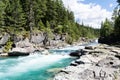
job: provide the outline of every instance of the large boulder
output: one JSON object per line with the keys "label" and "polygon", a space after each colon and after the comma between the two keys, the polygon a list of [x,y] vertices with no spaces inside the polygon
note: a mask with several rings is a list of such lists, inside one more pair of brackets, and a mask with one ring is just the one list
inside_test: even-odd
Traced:
{"label": "large boulder", "polygon": [[69,55],[75,57],[79,57],[85,54],[84,53],[84,52],[81,48],[80,50],[76,50],[76,51],[70,53]]}
{"label": "large boulder", "polygon": [[15,51],[14,52],[10,52],[9,51],[8,56],[27,56],[31,53],[23,52],[19,52]]}
{"label": "large boulder", "polygon": [[0,41],[0,45],[5,45],[6,43],[10,37],[10,35],[9,34],[5,34],[1,39]]}
{"label": "large boulder", "polygon": [[38,44],[42,43],[45,38],[44,34],[42,33],[35,33],[32,35],[31,42],[37,44]]}
{"label": "large boulder", "polygon": [[15,46],[16,47],[12,48],[11,52],[15,52],[26,53],[31,53],[35,51],[35,49],[33,45],[33,44],[30,43],[28,38],[27,37],[24,41],[20,41],[16,43],[15,42]]}
{"label": "large boulder", "polygon": [[34,46],[30,43],[28,38],[25,39],[25,40],[17,42],[16,45],[16,47],[24,48],[26,47],[30,47]]}
{"label": "large boulder", "polygon": [[9,52],[20,52],[27,53],[31,53],[35,51],[35,49],[31,47],[22,48],[18,47],[14,48]]}

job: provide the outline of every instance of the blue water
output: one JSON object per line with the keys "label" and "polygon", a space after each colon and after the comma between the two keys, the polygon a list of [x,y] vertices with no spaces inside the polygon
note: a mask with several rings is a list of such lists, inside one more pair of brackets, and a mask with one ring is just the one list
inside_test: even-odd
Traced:
{"label": "blue water", "polygon": [[53,72],[48,72],[49,69],[59,68],[64,67],[70,64],[70,63],[73,59],[66,55],[67,56],[59,55],[49,55],[43,56],[39,55],[35,54],[37,55],[32,55],[25,57],[4,58],[0,58],[0,80],[46,80],[53,77],[54,76],[54,72],[52,73]]}
{"label": "blue water", "polygon": [[[72,61],[76,58],[73,58],[69,56],[68,57],[68,53],[70,53],[70,52],[75,50],[84,48],[85,45],[88,45],[89,44],[84,44],[84,45],[76,46],[71,46],[61,49],[50,50],[49,52],[53,53],[51,54],[53,55],[44,55],[36,54],[24,57],[5,57],[1,58],[0,56],[0,80],[48,80],[54,77],[55,74],[53,70],[53,72],[48,71],[50,70],[56,68],[54,69],[58,68],[62,68],[65,67],[69,65],[71,61]],[[89,45],[92,45],[96,43],[94,43],[90,43]]]}

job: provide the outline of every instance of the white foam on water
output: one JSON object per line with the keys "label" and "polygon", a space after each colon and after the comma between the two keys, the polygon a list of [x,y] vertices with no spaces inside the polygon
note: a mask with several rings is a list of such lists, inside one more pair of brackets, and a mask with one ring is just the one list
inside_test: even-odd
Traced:
{"label": "white foam on water", "polygon": [[69,47],[64,48],[60,49],[57,50],[74,50],[83,49],[85,47],[83,46],[71,46]]}
{"label": "white foam on water", "polygon": [[31,56],[24,57],[20,57],[16,59],[16,63],[12,66],[10,66],[6,69],[8,70],[4,72],[0,72],[0,80],[3,78],[9,77],[12,76],[16,76],[26,72],[30,71],[34,70],[33,71],[44,67],[47,66],[51,65],[49,64],[53,64],[53,63],[66,58],[67,58],[71,57],[67,55],[62,56],[64,55],[29,55]]}

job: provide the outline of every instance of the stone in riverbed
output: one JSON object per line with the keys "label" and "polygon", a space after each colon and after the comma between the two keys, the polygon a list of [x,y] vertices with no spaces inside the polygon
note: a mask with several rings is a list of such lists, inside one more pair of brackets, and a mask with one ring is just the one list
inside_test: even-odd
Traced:
{"label": "stone in riverbed", "polygon": [[61,68],[54,68],[47,70],[47,72],[52,73],[57,73],[61,71],[63,69]]}
{"label": "stone in riverbed", "polygon": [[80,64],[86,64],[84,62],[78,59],[78,60],[75,61],[75,63]]}
{"label": "stone in riverbed", "polygon": [[95,48],[95,46],[85,46],[85,49],[94,50]]}
{"label": "stone in riverbed", "polygon": [[[80,56],[81,57],[77,60],[72,62],[72,65],[74,66],[69,66],[63,69],[62,72],[60,72],[55,76],[53,80],[120,80],[120,55],[119,53],[120,49],[118,48],[109,46],[107,47],[103,45],[102,44],[102,48],[101,45],[99,48],[99,46],[92,50],[88,49],[85,49],[86,52],[88,52],[84,54],[86,55]],[[83,63],[82,65],[80,61],[80,65],[78,64],[80,60],[81,61],[83,61],[84,65]]]}
{"label": "stone in riverbed", "polygon": [[10,52],[9,51],[8,56],[28,56],[30,54],[26,52],[27,53],[23,52]]}
{"label": "stone in riverbed", "polygon": [[84,53],[84,52],[81,48],[80,50],[76,50],[76,51],[70,53],[69,55],[75,57],[79,57],[85,54]]}
{"label": "stone in riverbed", "polygon": [[71,62],[70,66],[77,66],[81,64],[86,64],[84,62],[78,59],[78,60]]}
{"label": "stone in riverbed", "polygon": [[70,66],[78,66],[78,63],[75,63],[74,61],[72,62],[71,62]]}
{"label": "stone in riverbed", "polygon": [[120,59],[120,55],[119,54],[114,56],[117,57],[119,59]]}

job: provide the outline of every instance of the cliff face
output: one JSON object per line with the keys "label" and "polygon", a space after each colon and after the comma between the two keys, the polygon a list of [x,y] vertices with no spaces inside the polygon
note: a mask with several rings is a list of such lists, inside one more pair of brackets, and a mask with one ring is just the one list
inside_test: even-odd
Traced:
{"label": "cliff face", "polygon": [[41,50],[41,48],[47,48],[47,49],[51,48],[55,48],[62,47],[66,45],[65,38],[66,40],[66,34],[60,34],[62,35],[58,34],[53,34],[53,36],[51,37],[47,35],[49,34],[45,33],[41,32],[42,33],[33,33],[31,37],[31,41],[29,38],[29,35],[28,37],[24,35],[20,35],[10,34],[12,35],[7,34],[3,35],[0,40],[0,43],[1,47],[0,45],[1,49],[1,53],[3,49],[4,51],[7,42],[12,42],[13,44],[8,45],[11,46],[13,47],[11,47],[7,50],[12,51],[17,51],[30,52],[34,52],[36,50]]}

